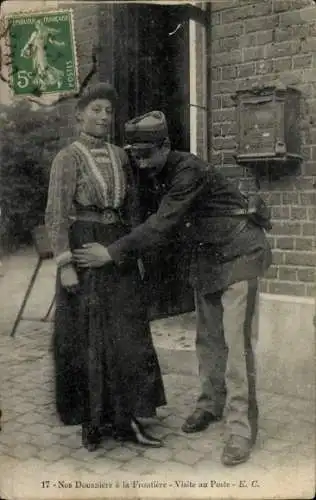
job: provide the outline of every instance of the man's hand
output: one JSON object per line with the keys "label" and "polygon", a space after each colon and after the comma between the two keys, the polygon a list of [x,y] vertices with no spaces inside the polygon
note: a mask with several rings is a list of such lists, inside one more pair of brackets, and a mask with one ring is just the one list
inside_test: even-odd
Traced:
{"label": "man's hand", "polygon": [[61,269],[60,273],[61,285],[70,293],[75,293],[78,291],[79,287],[79,282],[77,274],[72,264],[65,264]]}
{"label": "man's hand", "polygon": [[73,260],[79,267],[84,268],[90,268],[88,267],[96,268],[101,267],[106,264],[112,261],[112,259],[106,247],[98,243],[90,243],[82,245],[84,246],[80,249],[73,250]]}

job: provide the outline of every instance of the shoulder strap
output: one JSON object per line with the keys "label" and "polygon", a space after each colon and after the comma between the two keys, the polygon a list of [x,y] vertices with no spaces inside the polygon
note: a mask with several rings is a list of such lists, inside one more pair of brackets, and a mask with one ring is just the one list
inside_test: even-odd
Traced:
{"label": "shoulder strap", "polygon": [[96,167],[96,163],[92,155],[89,150],[85,145],[78,141],[76,141],[72,143],[72,147],[73,146],[81,151],[80,152],[84,155],[87,162],[92,169]]}
{"label": "shoulder strap", "polygon": [[78,150],[85,161],[85,165],[88,167],[89,173],[97,195],[101,203],[103,204],[106,198],[107,192],[107,187],[105,182],[100,172],[95,160],[93,156],[87,147],[80,142],[76,141],[71,144]]}
{"label": "shoulder strap", "polygon": [[113,168],[114,186],[114,206],[117,207],[121,204],[121,201],[125,198],[126,190],[126,174],[123,168],[124,163],[122,157],[121,150],[122,149],[110,143],[107,143],[109,154]]}

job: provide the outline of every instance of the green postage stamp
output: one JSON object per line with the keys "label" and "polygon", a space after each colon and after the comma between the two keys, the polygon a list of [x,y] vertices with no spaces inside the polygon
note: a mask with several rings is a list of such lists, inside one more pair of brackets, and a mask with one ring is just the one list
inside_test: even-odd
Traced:
{"label": "green postage stamp", "polygon": [[62,93],[74,93],[78,91],[78,70],[72,10],[59,10],[61,11],[40,12],[12,14],[7,17],[8,39],[10,50],[11,72],[11,86],[15,95],[32,95]]}

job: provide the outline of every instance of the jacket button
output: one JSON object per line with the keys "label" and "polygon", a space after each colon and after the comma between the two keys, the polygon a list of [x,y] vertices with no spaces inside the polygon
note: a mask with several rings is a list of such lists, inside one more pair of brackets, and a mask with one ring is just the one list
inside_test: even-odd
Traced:
{"label": "jacket button", "polygon": [[191,223],[189,222],[188,222],[184,225],[188,228],[191,227]]}

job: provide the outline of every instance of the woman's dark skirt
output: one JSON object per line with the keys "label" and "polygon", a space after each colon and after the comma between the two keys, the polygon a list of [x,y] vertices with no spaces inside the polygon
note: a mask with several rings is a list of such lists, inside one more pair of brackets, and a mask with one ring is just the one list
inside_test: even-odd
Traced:
{"label": "woman's dark skirt", "polygon": [[[61,287],[59,275],[57,276],[55,325],[53,341],[55,368],[56,406],[61,419],[66,424],[75,424],[86,423],[98,428],[109,423],[119,427],[124,426],[131,416],[140,417],[151,417],[155,415],[156,408],[166,403],[164,389],[158,360],[152,341],[147,314],[147,308],[136,260],[133,259],[121,268],[112,263],[100,268],[78,271],[80,284],[80,292],[74,296],[68,293]],[[70,232],[70,244],[72,249],[81,247],[83,243],[98,242],[106,246],[123,235],[127,231],[122,225],[105,225],[95,222],[76,221],[72,226]]]}

